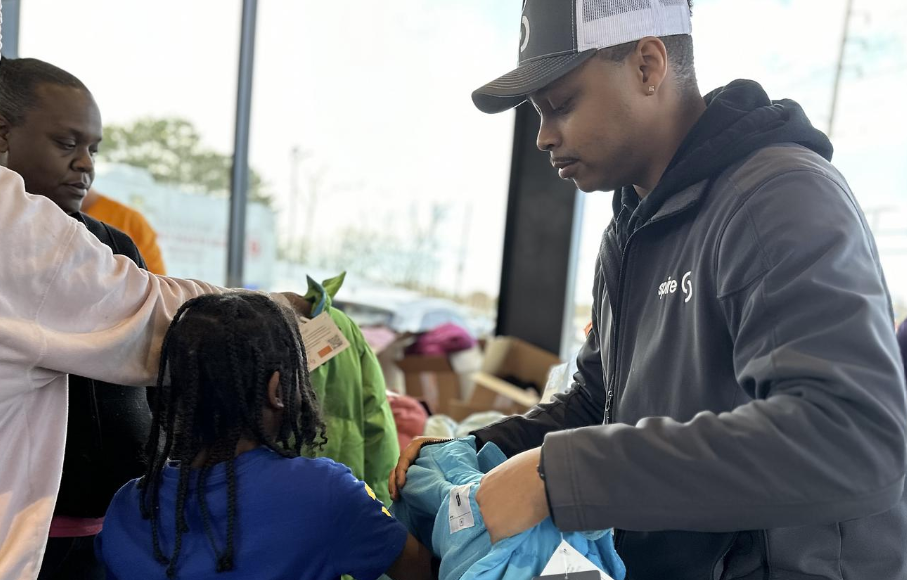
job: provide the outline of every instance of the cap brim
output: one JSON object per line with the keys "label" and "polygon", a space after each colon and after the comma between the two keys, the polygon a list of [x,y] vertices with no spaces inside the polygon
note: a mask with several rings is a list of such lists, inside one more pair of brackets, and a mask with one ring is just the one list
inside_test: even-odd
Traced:
{"label": "cap brim", "polygon": [[573,70],[592,56],[596,54],[597,50],[591,49],[584,52],[553,56],[530,61],[472,92],[472,100],[479,110],[486,113],[499,113],[517,106],[522,103],[533,93],[543,88]]}

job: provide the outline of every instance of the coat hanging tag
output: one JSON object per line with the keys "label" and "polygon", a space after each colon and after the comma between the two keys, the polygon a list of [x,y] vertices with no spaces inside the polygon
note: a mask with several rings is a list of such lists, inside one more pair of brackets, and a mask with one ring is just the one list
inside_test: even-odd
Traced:
{"label": "coat hanging tag", "polygon": [[351,346],[337,325],[326,311],[310,320],[301,318],[299,326],[305,349],[310,373]]}
{"label": "coat hanging tag", "polygon": [[611,577],[582,555],[563,538],[561,543],[556,550],[540,575],[533,578],[533,580],[613,580]]}
{"label": "coat hanging tag", "polygon": [[576,572],[564,574],[559,574],[539,576],[533,577],[533,580],[599,580],[602,578],[608,578],[607,575],[601,575],[604,574],[591,570],[593,571]]}

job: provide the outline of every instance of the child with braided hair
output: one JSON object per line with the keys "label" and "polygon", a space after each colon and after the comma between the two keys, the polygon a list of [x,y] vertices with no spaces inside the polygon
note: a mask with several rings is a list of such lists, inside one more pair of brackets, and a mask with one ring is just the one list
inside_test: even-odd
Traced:
{"label": "child with braided hair", "polygon": [[373,580],[385,572],[393,578],[430,578],[430,554],[393,518],[365,484],[354,478],[347,468],[330,460],[299,457],[303,447],[316,448],[325,443],[324,426],[310,381],[306,356],[293,315],[264,295],[244,291],[215,296],[202,296],[186,302],[176,314],[163,342],[152,430],[147,446],[148,468],[145,476],[122,487],[112,502],[95,548],[110,578],[217,578],[292,579],[333,580],[346,573],[360,580]]}

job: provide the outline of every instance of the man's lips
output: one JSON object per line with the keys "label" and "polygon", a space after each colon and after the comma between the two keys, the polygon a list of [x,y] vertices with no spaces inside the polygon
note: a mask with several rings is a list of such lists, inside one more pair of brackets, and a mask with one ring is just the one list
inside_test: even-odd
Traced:
{"label": "man's lips", "polygon": [[551,160],[552,166],[557,169],[560,177],[564,179],[567,179],[573,176],[576,172],[578,165],[578,160],[574,158],[555,158]]}

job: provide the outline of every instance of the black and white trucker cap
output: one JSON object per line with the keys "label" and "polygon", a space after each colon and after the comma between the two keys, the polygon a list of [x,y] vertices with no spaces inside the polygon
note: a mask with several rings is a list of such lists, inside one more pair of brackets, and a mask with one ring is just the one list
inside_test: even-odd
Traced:
{"label": "black and white trucker cap", "polygon": [[529,95],[541,89],[577,67],[601,49],[623,44],[651,36],[659,37],[691,33],[691,17],[688,0],[524,0],[521,21],[518,67],[473,92],[472,99],[477,108],[486,113],[498,113],[514,107],[525,101]]}

